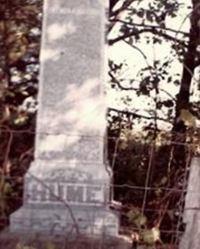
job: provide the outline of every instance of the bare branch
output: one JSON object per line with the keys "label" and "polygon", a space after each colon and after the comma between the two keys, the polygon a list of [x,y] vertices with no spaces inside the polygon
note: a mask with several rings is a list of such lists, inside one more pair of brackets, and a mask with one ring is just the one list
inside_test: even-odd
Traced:
{"label": "bare branch", "polygon": [[160,87],[159,91],[161,91],[168,95],[173,101],[176,101],[176,98],[174,96],[164,89],[161,89]]}
{"label": "bare branch", "polygon": [[189,37],[189,33],[181,31],[182,30],[174,30],[174,29],[161,26],[153,25],[142,24],[130,22],[127,22],[119,19],[115,19],[117,20],[114,20],[114,22],[119,22],[133,27],[137,26],[138,27],[142,27],[154,29],[158,29],[172,32],[177,34],[181,34],[185,36]]}
{"label": "bare branch", "polygon": [[121,0],[114,0],[112,4],[112,1],[110,1],[109,15],[110,17],[109,23],[108,33],[111,32],[112,28],[114,27],[116,23],[115,20],[123,11],[127,10],[127,9],[134,1],[138,1],[136,0],[125,0],[121,7],[115,11],[113,11],[114,6],[116,6],[116,4]]}
{"label": "bare branch", "polygon": [[186,46],[185,42],[174,37],[161,31],[159,31],[153,28],[145,28],[137,31],[135,30],[132,31],[117,37],[117,38],[112,39],[108,40],[108,44],[111,45],[112,45],[120,41],[122,41],[128,38],[144,33],[152,33],[152,34],[160,36],[168,40],[178,43],[184,47],[186,47]]}
{"label": "bare branch", "polygon": [[109,10],[110,14],[110,17],[114,17],[118,16],[121,12],[125,10],[135,1],[137,0],[125,0],[121,7],[115,11],[113,11],[113,9],[120,0],[111,0],[110,3],[110,12]]}
{"label": "bare branch", "polygon": [[147,57],[142,50],[138,47],[132,44],[131,44],[125,40],[123,41],[128,44],[130,46],[138,51],[143,57],[148,67],[149,66],[150,66],[147,60]]}
{"label": "bare branch", "polygon": [[137,91],[139,89],[132,87],[126,87],[122,86],[120,82],[118,82],[120,81],[116,79],[114,75],[110,72],[109,71],[109,75],[114,83],[122,90],[128,91],[131,90]]}
{"label": "bare branch", "polygon": [[[122,114],[128,115],[133,117],[134,118],[141,118],[149,120],[153,120],[156,118],[153,116],[147,116],[140,114],[130,111],[126,110],[121,110],[114,108],[108,108],[108,112],[112,112],[110,111],[116,112]],[[157,117],[158,120],[163,121],[167,123],[172,123],[169,119],[165,119],[160,117]]]}

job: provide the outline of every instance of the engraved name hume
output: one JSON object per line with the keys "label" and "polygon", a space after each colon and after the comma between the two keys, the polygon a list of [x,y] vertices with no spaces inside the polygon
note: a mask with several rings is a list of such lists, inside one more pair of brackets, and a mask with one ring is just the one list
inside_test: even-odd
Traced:
{"label": "engraved name hume", "polygon": [[86,203],[90,205],[101,205],[104,203],[105,199],[105,186],[99,185],[82,184],[66,183],[62,182],[64,183],[49,182],[44,185],[44,184],[37,182],[32,182],[28,184],[28,186],[25,195],[26,202],[30,204],[39,203],[58,203],[63,204],[61,203],[65,202],[73,204],[84,204]]}

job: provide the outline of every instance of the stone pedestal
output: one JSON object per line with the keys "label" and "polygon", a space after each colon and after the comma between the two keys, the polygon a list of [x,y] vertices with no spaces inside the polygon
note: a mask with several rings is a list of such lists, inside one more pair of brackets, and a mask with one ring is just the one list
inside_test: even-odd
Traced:
{"label": "stone pedestal", "polygon": [[44,0],[44,10],[43,31],[41,53],[40,87],[39,96],[39,108],[37,120],[37,131],[35,151],[35,159],[25,177],[24,203],[22,208],[10,216],[10,231],[23,231],[65,234],[79,230],[79,232],[89,234],[104,234],[118,236],[118,215],[110,211],[108,207],[110,181],[104,158],[105,108],[102,87],[105,81],[105,51],[104,38],[105,34],[104,27],[105,21],[103,1],[93,0]]}
{"label": "stone pedestal", "polygon": [[187,191],[185,202],[185,209],[184,214],[183,221],[186,225],[186,230],[181,240],[180,244],[179,249],[199,249],[200,247],[200,158],[195,156],[192,160],[191,165]]}

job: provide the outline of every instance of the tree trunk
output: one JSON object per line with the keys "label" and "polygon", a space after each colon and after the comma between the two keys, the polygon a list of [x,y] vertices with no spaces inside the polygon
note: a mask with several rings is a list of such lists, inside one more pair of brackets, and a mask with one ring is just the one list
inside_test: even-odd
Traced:
{"label": "tree trunk", "polygon": [[199,26],[200,12],[200,6],[197,2],[199,0],[193,0],[193,11],[191,15],[191,26],[189,36],[189,40],[187,50],[184,57],[183,66],[183,71],[182,76],[179,93],[178,93],[177,97],[175,113],[175,119],[174,124],[172,130],[173,153],[173,164],[176,168],[180,168],[184,167],[186,158],[185,157],[186,152],[186,148],[184,144],[186,141],[186,136],[187,128],[183,120],[180,119],[181,110],[190,110],[190,90],[193,76],[196,65],[197,46],[198,46],[200,38],[200,30]]}
{"label": "tree trunk", "polygon": [[195,67],[196,51],[196,49],[198,45],[200,37],[198,21],[199,21],[199,16],[196,9],[196,11],[194,11],[191,17],[191,27],[189,37],[189,41],[187,50],[183,63],[183,70],[181,83],[180,88],[180,90],[177,97],[176,108],[176,118],[173,130],[178,132],[180,131],[180,127],[176,125],[178,124],[177,119],[179,117],[181,109],[188,109],[189,107],[189,103],[190,91],[191,83]]}

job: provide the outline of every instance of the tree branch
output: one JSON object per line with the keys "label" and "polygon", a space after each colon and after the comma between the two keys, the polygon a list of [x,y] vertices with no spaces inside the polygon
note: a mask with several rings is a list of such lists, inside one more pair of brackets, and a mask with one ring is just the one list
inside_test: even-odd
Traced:
{"label": "tree branch", "polygon": [[164,89],[159,88],[159,91],[163,92],[167,95],[175,102],[176,102],[176,98],[174,96]]}
{"label": "tree branch", "polygon": [[[120,0],[110,0],[109,16],[110,18],[109,22],[110,24],[108,28],[108,33],[111,32],[112,29],[116,23],[114,20],[118,16],[122,13],[121,12],[125,11],[134,1],[138,1],[136,0],[125,0],[121,7],[115,11],[113,11],[113,9]],[[114,17],[113,21],[111,23],[111,19]]]}
{"label": "tree branch", "polygon": [[[116,112],[122,114],[128,115],[133,117],[134,118],[141,118],[149,120],[153,120],[156,118],[153,116],[147,116],[133,112],[125,110],[121,110],[114,108],[108,108],[108,112],[112,112],[110,111]],[[158,120],[163,121],[167,123],[172,123],[169,119],[165,119],[160,117],[157,117]]]}
{"label": "tree branch", "polygon": [[120,82],[118,82],[120,81],[116,79],[114,75],[110,72],[108,73],[112,80],[121,90],[129,91],[133,90],[136,91],[139,89],[132,87],[126,87],[122,86]]}
{"label": "tree branch", "polygon": [[178,43],[184,47],[186,47],[186,46],[185,42],[169,35],[169,34],[164,33],[153,28],[146,28],[137,31],[135,30],[132,31],[117,37],[117,38],[112,39],[108,40],[108,44],[111,45],[112,45],[120,41],[122,41],[133,36],[135,36],[144,33],[152,33],[152,34],[160,36],[168,40]]}
{"label": "tree branch", "polygon": [[[110,71],[109,73],[108,73],[112,80],[121,90],[128,91],[136,91],[140,90],[138,88],[130,87],[125,87],[121,85],[121,84]],[[176,102],[176,98],[171,94],[167,91],[165,89],[159,88],[159,92],[160,91],[164,93],[170,97],[170,99],[171,99],[175,102]]]}
{"label": "tree branch", "polygon": [[154,29],[158,29],[166,31],[169,31],[177,34],[181,34],[185,36],[189,37],[189,33],[181,31],[182,30],[175,30],[171,28],[164,27],[155,25],[139,24],[140,23],[127,22],[119,19],[116,19],[112,21],[111,19],[111,22],[119,22],[124,24],[129,25],[133,27],[137,26],[138,27],[142,27]]}
{"label": "tree branch", "polygon": [[110,0],[110,6],[109,10],[110,14],[109,13],[110,17],[117,16],[123,11],[127,9],[134,1],[137,1],[135,0],[125,0],[121,7],[115,11],[113,11],[113,9],[120,0]]}

